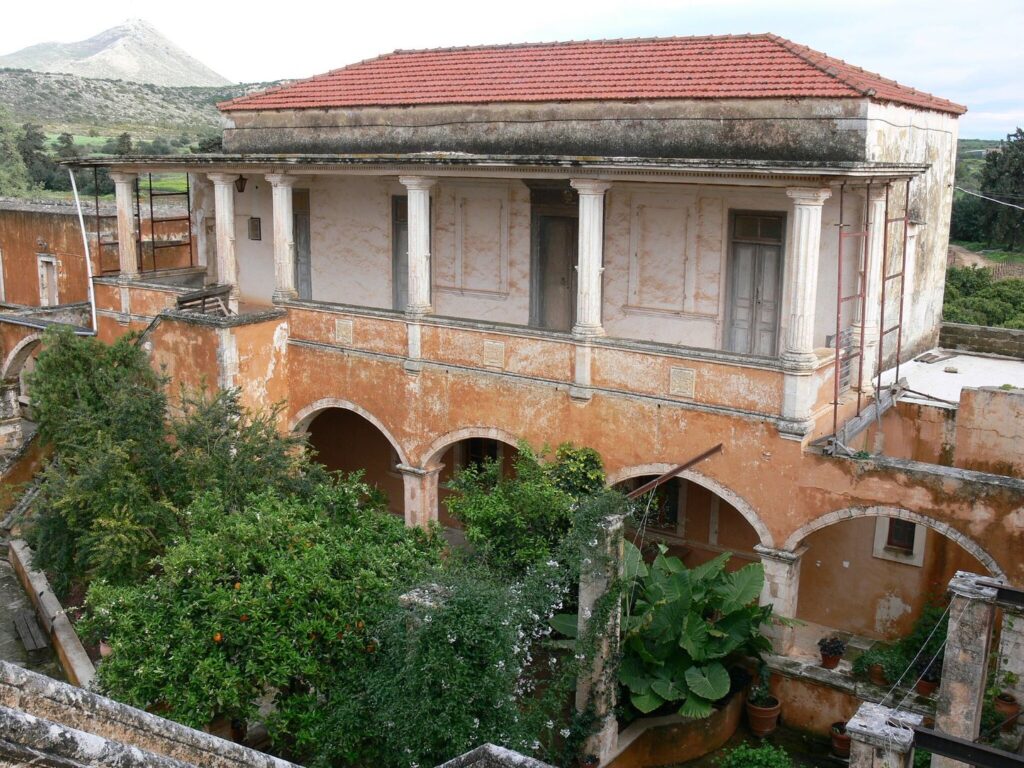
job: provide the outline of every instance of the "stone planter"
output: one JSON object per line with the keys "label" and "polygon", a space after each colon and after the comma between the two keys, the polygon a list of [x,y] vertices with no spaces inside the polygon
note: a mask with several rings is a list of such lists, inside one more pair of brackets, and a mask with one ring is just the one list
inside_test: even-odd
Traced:
{"label": "stone planter", "polygon": [[634,721],[619,734],[617,751],[607,764],[605,768],[643,768],[677,764],[697,759],[722,747],[733,736],[741,721],[745,696],[737,692],[707,718],[699,719],[684,718],[677,715],[641,718]]}

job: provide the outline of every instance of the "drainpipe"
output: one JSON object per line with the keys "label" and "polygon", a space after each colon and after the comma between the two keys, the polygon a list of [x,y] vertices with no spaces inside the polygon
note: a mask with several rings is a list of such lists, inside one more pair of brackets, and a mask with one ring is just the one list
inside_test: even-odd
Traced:
{"label": "drainpipe", "polygon": [[75,201],[82,236],[87,269],[88,285],[88,293],[91,312],[91,328],[94,336],[97,332],[97,313],[94,292],[92,265],[87,233],[85,227],[79,195],[73,170],[70,166],[68,170]]}

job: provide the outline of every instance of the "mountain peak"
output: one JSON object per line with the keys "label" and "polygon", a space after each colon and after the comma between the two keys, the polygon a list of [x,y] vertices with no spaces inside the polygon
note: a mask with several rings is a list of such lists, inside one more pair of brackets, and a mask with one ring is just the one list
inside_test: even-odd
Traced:
{"label": "mountain peak", "polygon": [[67,73],[89,78],[117,79],[168,86],[211,86],[229,84],[228,80],[207,67],[163,36],[158,29],[144,19],[131,18],[86,40],[70,43],[51,42],[38,44],[0,57],[0,67],[27,69],[42,72]]}

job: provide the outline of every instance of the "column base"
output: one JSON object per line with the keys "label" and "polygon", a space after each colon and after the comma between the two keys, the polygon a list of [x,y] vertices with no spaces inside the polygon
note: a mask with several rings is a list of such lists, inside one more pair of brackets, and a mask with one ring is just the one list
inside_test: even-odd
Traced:
{"label": "column base", "polygon": [[298,299],[298,293],[294,290],[275,290],[272,296],[272,301],[275,303],[280,303],[287,302]]}
{"label": "column base", "polygon": [[581,340],[606,337],[606,332],[603,326],[577,325],[572,326],[572,335]]}

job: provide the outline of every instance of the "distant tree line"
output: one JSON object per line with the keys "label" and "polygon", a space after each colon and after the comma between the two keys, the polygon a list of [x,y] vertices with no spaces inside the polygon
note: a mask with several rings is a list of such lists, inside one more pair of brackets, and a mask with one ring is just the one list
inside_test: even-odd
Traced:
{"label": "distant tree line", "polygon": [[[957,192],[954,198],[951,222],[951,239],[986,244],[1012,250],[1024,247],[1024,210]],[[1014,133],[1009,135],[1000,150],[987,153],[981,176],[979,194],[1014,205],[1024,206],[1024,129],[1018,128]]]}

